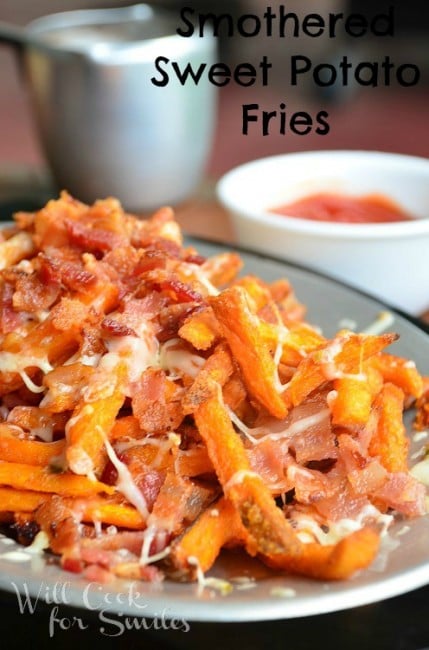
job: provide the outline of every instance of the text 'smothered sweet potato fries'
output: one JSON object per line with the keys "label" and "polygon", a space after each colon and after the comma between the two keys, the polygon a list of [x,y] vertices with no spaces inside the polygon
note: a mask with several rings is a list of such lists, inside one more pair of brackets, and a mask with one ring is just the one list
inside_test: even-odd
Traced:
{"label": "text 'smothered sweet potato fries'", "polygon": [[17,213],[14,226],[4,230],[0,250],[1,279],[0,290],[0,510],[3,527],[28,544],[37,535],[43,537],[65,570],[81,573],[89,580],[107,581],[113,576],[151,580],[192,580],[209,570],[223,547],[239,547],[276,570],[322,579],[345,579],[371,563],[379,549],[380,537],[394,516],[415,517],[425,513],[425,487],[408,473],[403,410],[419,400],[419,422],[426,424],[428,410],[423,381],[413,362],[384,351],[398,337],[393,333],[371,335],[342,330],[330,341],[304,320],[304,310],[286,279],[269,284],[251,275],[237,276],[242,264],[237,253],[223,253],[205,260],[193,248],[185,247],[171,209],[163,208],[146,221],[125,213],[114,198],[86,206],[64,193],[35,214]]}

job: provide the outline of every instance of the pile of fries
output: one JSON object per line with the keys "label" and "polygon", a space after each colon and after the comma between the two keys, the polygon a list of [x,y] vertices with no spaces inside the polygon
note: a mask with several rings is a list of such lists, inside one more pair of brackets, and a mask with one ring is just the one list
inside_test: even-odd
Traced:
{"label": "pile of fries", "polygon": [[409,518],[425,514],[425,488],[409,474],[403,410],[419,400],[422,415],[427,412],[424,383],[414,363],[383,351],[398,338],[394,333],[371,335],[342,330],[330,341],[304,320],[305,311],[286,279],[269,284],[252,275],[238,275],[242,265],[237,253],[223,253],[205,260],[192,247],[185,247],[172,211],[164,207],[146,221],[125,213],[117,200],[109,198],[87,207],[65,193],[36,213],[17,213],[14,226],[4,229],[0,250],[0,394],[0,512],[3,528],[27,545],[41,536],[66,570],[78,572],[91,580],[108,581],[114,576],[127,578],[193,580],[211,568],[223,547],[240,548],[275,569],[319,579],[343,579],[368,566],[376,556],[382,535],[396,513]]}

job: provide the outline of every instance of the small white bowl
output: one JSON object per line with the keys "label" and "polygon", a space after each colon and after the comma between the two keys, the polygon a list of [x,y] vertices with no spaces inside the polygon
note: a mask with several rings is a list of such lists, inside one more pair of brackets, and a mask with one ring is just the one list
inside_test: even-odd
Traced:
{"label": "small white bowl", "polygon": [[[217,192],[220,202],[230,211],[239,244],[245,247],[270,254],[323,272],[367,292],[391,305],[417,315],[429,307],[429,159],[388,153],[357,151],[318,151],[275,156],[253,161],[231,170],[218,183]],[[380,194],[390,199],[415,218],[400,222],[376,224],[349,224],[315,221],[273,214],[269,210],[321,191],[355,196],[373,194]]]}

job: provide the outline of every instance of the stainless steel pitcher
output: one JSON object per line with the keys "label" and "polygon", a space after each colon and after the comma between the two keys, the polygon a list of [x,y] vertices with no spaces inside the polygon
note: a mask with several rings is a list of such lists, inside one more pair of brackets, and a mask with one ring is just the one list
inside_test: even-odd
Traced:
{"label": "stainless steel pitcher", "polygon": [[85,202],[111,195],[118,197],[128,210],[146,211],[164,204],[174,204],[188,197],[202,178],[211,148],[216,112],[216,89],[204,78],[197,85],[190,79],[182,85],[173,73],[164,87],[153,85],[150,78],[159,76],[154,64],[157,57],[162,56],[177,64],[183,70],[188,63],[196,70],[201,63],[212,64],[216,53],[215,38],[209,36],[184,38],[176,34],[176,15],[143,4],[118,9],[73,11],[50,15],[34,21],[22,30],[0,23],[0,41],[17,46],[25,79],[29,88],[37,124],[46,156],[57,184]]}

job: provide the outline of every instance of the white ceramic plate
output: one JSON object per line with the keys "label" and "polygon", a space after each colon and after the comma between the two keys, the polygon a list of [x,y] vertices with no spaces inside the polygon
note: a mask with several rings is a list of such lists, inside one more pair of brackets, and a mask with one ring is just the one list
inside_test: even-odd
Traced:
{"label": "white ceramic plate", "polygon": [[[381,554],[372,567],[346,582],[328,583],[271,574],[255,562],[244,564],[241,555],[230,553],[219,561],[210,575],[240,579],[233,582],[234,590],[226,596],[212,589],[199,590],[195,584],[180,584],[167,581],[159,588],[142,582],[117,581],[104,587],[93,583],[87,583],[74,574],[67,573],[47,563],[46,556],[32,554],[8,539],[0,539],[0,588],[13,594],[18,591],[51,604],[56,598],[57,604],[92,610],[105,610],[120,616],[171,618],[193,621],[237,622],[293,618],[341,610],[381,600],[401,594],[429,583],[429,516],[417,520],[397,522],[391,529],[392,550]],[[359,331],[370,324],[385,307],[375,300],[310,271],[248,253],[243,253],[246,270],[269,280],[287,276],[293,284],[299,299],[308,305],[308,320],[320,326],[328,337],[343,326],[343,319],[354,320]],[[395,346],[395,353],[414,359],[422,373],[429,374],[429,336],[401,315],[395,315],[391,328],[402,336]],[[207,255],[223,250],[219,245],[197,242],[198,250]],[[253,571],[259,576],[251,589],[241,579]],[[410,454],[414,453],[425,441],[412,444]]]}

